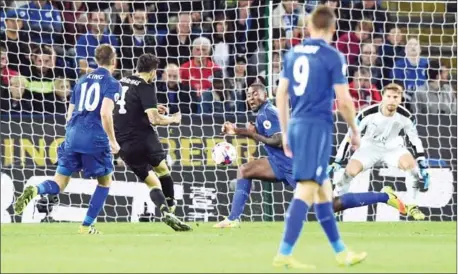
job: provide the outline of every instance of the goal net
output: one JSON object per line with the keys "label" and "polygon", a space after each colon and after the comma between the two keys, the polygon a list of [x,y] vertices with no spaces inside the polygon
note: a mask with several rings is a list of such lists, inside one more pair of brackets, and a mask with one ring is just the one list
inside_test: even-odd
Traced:
{"label": "goal net", "polygon": [[[138,57],[147,51],[156,54],[161,61],[156,87],[159,102],[168,106],[170,112],[182,111],[184,121],[178,126],[156,127],[168,154],[178,204],[177,215],[188,221],[217,221],[228,215],[236,181],[238,166],[266,154],[261,145],[248,138],[221,135],[221,125],[228,120],[243,128],[256,117],[245,102],[247,87],[256,81],[267,85],[270,98],[274,99],[284,52],[308,37],[307,18],[319,1],[263,1],[253,0],[177,1],[78,1],[0,1],[1,36],[1,222],[82,221],[97,181],[76,174],[62,194],[35,198],[20,216],[14,214],[11,206],[27,185],[39,183],[53,176],[56,170],[57,155],[56,148],[63,142],[65,133],[65,114],[72,88],[77,78],[95,68],[94,49],[100,43],[110,43],[118,50],[117,78],[132,74]],[[456,220],[456,168],[457,162],[456,113],[456,6],[450,1],[417,1],[413,2],[381,1],[328,1],[338,15],[337,30],[333,43],[346,57],[349,64],[348,73],[352,96],[358,109],[380,101],[380,91],[383,86],[394,81],[403,85],[406,90],[405,105],[417,116],[417,127],[425,148],[432,182],[429,190],[421,192],[416,202],[431,221]],[[124,165],[120,159],[115,159],[114,182],[98,222],[155,221],[159,215],[148,194],[147,188]],[[242,217],[244,221],[282,221],[293,192],[282,183],[254,181],[249,202]],[[359,175],[352,184],[351,192],[380,191],[383,186],[392,185],[402,198],[406,197],[411,179],[399,170],[378,166]],[[342,221],[390,221],[407,220],[390,207],[379,205],[345,211]],[[219,167],[211,160],[211,149],[215,144],[225,140],[235,145],[238,152],[237,163],[228,167]],[[336,114],[334,151],[348,130],[343,120]]]}

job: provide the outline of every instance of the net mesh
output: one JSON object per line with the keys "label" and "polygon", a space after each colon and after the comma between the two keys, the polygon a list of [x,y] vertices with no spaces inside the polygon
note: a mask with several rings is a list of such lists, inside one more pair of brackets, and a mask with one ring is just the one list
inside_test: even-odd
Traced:
{"label": "net mesh", "polygon": [[[56,149],[65,135],[65,114],[72,88],[77,78],[95,68],[94,51],[97,44],[111,43],[118,51],[117,78],[133,74],[138,56],[148,52],[157,55],[161,62],[156,83],[159,102],[168,106],[171,112],[181,111],[184,117],[181,126],[157,127],[168,154],[178,202],[178,215],[194,221],[214,221],[228,215],[237,175],[237,166],[265,154],[261,146],[246,138],[229,138],[220,134],[222,124],[227,120],[244,127],[254,117],[245,101],[247,87],[257,81],[268,86],[270,98],[275,97],[284,52],[308,36],[307,18],[319,1],[216,1],[107,1],[1,1],[1,135],[2,139],[1,222],[82,221],[96,182],[76,175],[63,193],[57,196],[37,197],[21,215],[14,215],[11,205],[26,185],[38,183],[54,175],[57,159]],[[333,45],[347,57],[351,92],[357,110],[381,100],[380,91],[383,86],[394,81],[406,88],[406,106],[417,115],[418,129],[429,158],[432,186],[430,190],[419,195],[417,202],[432,221],[456,220],[456,6],[450,1],[417,1],[413,2],[383,1],[327,1],[335,10],[338,20]],[[99,221],[152,221],[159,215],[149,198],[147,189],[117,158],[115,180]],[[255,181],[249,203],[242,218],[251,221],[282,220],[293,191],[280,183]],[[384,185],[392,185],[404,198],[411,180],[398,170],[377,167],[358,176],[352,187],[352,191],[380,190]],[[349,221],[384,220],[403,220],[396,211],[383,205],[347,210],[342,218]],[[231,142],[237,147],[239,157],[232,167],[217,167],[211,159],[211,147],[224,140]],[[336,115],[334,146],[338,145],[346,132],[345,123]]]}

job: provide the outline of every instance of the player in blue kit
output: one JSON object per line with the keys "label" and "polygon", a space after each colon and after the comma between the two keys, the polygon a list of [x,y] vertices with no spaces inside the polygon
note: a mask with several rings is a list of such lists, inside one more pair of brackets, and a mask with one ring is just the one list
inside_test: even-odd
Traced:
{"label": "player in blue kit", "polygon": [[[339,110],[351,129],[351,146],[359,147],[360,137],[355,121],[355,110],[349,93],[347,80],[345,76],[347,68],[343,55],[329,45],[335,32],[336,19],[334,13],[330,8],[320,5],[313,12],[309,18],[308,26],[311,38],[306,40],[301,44],[291,49],[284,58],[283,70],[277,91],[277,104],[282,132],[283,149],[287,155],[293,158],[293,175],[297,183],[294,195],[287,212],[285,220],[285,229],[278,253],[274,258],[273,265],[279,267],[287,267],[305,269],[315,267],[297,262],[292,256],[293,249],[301,232],[307,212],[314,205],[316,216],[322,227],[336,255],[337,263],[341,266],[353,265],[363,261],[367,256],[366,252],[356,253],[349,250],[340,237],[335,218],[332,203],[332,186],[326,172],[332,148],[333,128],[333,118],[332,107],[335,95],[337,100]],[[289,101],[292,109],[291,120],[289,116]]]}
{"label": "player in blue kit", "polygon": [[84,177],[95,177],[99,182],[90,201],[87,214],[80,228],[79,232],[83,234],[100,234],[93,225],[106,200],[112,180],[113,166],[112,154],[117,154],[120,148],[115,138],[112,115],[115,104],[119,97],[121,87],[118,81],[111,76],[116,66],[116,50],[110,45],[104,44],[97,47],[95,57],[99,67],[95,70],[79,79],[72,94],[68,111],[65,141],[58,147],[58,166],[53,180],[47,180],[35,186],[27,186],[23,193],[18,199],[14,207],[16,214],[22,213],[26,206],[35,196],[47,194],[55,195],[64,190],[74,172],[83,172]]}
{"label": "player in blue kit", "polygon": [[[250,138],[263,143],[268,156],[248,162],[239,168],[238,178],[232,204],[230,215],[220,222],[214,225],[215,228],[231,228],[240,226],[240,217],[243,211],[251,191],[253,179],[271,181],[271,182],[282,181],[292,188],[296,188],[296,181],[293,176],[292,169],[292,159],[286,156],[282,148],[282,138],[277,110],[268,100],[265,86],[258,83],[251,85],[247,92],[247,102],[251,109],[257,112],[257,115],[255,124],[249,124],[247,128],[238,128],[230,122],[226,122],[223,127],[223,133],[231,135],[236,135]],[[334,211],[340,211],[351,208],[365,206],[377,203],[385,203],[399,210],[404,207],[403,203],[394,193],[390,187],[385,187],[381,192],[347,193],[339,197],[335,197],[333,200]]]}

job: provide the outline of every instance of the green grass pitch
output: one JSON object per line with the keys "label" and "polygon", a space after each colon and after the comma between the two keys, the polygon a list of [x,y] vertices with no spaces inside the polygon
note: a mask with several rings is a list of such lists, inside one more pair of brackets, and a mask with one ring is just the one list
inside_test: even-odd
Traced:
{"label": "green grass pitch", "polygon": [[[276,269],[271,267],[271,261],[276,252],[283,229],[283,223],[242,223],[242,228],[230,229],[213,229],[211,223],[194,224],[194,232],[184,233],[176,233],[162,223],[100,223],[97,227],[105,234],[101,235],[77,235],[78,224],[71,223],[55,224],[10,224],[1,226],[1,272],[39,272],[43,273],[68,272],[106,272],[137,272],[179,272],[196,273],[211,272],[215,273],[254,272],[261,273],[274,272],[286,272],[286,269]],[[364,273],[373,272],[420,272],[425,273],[456,272],[456,222],[417,222],[385,223],[369,222],[367,223],[340,223],[341,234],[347,245],[356,250],[368,252],[368,258],[363,264],[348,268],[340,268],[336,266],[331,249],[318,223],[306,223],[304,230],[294,254],[297,259],[317,266],[316,272]]]}

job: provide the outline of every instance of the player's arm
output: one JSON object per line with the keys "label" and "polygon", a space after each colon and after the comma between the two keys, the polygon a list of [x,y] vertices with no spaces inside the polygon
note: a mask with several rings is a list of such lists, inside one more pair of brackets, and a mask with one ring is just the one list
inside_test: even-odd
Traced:
{"label": "player's arm", "polygon": [[[350,145],[351,147],[350,141],[350,137],[351,131],[349,128],[349,130],[340,144],[338,148],[337,153],[335,157],[334,162],[340,164],[345,158],[349,151]],[[357,115],[356,119],[356,123],[358,127],[358,131],[361,132],[364,130],[367,124],[368,120],[368,116],[364,116],[364,112],[362,111]]]}
{"label": "player's arm", "polygon": [[414,150],[414,155],[418,162],[419,161],[425,160],[425,153],[423,145],[421,140],[419,137],[416,127],[416,120],[414,116],[412,115],[406,122],[404,126],[404,131],[407,137],[409,143],[410,143]]}
{"label": "player's arm", "polygon": [[115,143],[116,141],[114,130],[113,118],[114,102],[112,99],[105,97],[102,102],[101,110],[100,113],[103,127],[108,137],[110,142]]}
{"label": "player's arm", "polygon": [[71,118],[75,107],[75,105],[71,103],[72,104],[69,104],[68,110],[67,112],[66,119],[67,123]]}
{"label": "player's arm", "polygon": [[139,87],[139,91],[138,93],[144,110],[151,124],[156,125],[168,125],[174,123],[179,123],[181,120],[181,113],[176,113],[170,116],[166,116],[161,114],[161,107],[158,106],[156,93],[154,87],[151,85],[143,85]]}
{"label": "player's arm", "polygon": [[[278,132],[269,137],[264,136],[259,134],[254,130],[250,130],[250,127],[248,129],[244,128],[236,128],[235,126],[234,130],[235,134],[239,136],[248,137],[253,139],[257,141],[273,147],[277,147],[281,148],[282,146],[282,136],[281,132]],[[253,127],[254,127],[254,125],[250,125]]]}
{"label": "player's arm", "polygon": [[276,101],[276,105],[278,109],[279,120],[282,137],[286,139],[288,121],[289,121],[290,112],[289,107],[289,102],[288,89],[289,81],[287,78],[283,77],[279,80],[279,84],[277,88]]}

